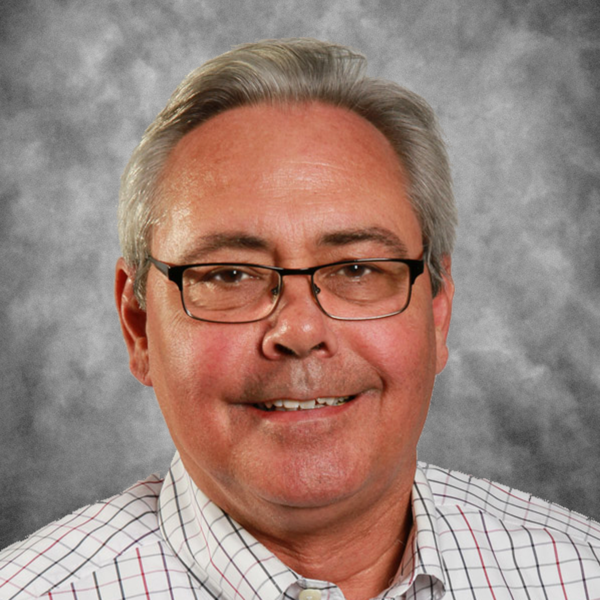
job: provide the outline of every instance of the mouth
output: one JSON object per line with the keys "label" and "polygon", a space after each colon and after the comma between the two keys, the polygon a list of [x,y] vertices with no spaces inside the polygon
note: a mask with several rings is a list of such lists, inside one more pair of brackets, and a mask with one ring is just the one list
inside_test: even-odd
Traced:
{"label": "mouth", "polygon": [[317,398],[305,401],[294,400],[290,399],[280,399],[269,402],[253,404],[254,407],[262,411],[269,412],[279,411],[290,412],[297,411],[314,410],[323,408],[340,406],[353,400],[357,395],[337,397],[329,397]]}

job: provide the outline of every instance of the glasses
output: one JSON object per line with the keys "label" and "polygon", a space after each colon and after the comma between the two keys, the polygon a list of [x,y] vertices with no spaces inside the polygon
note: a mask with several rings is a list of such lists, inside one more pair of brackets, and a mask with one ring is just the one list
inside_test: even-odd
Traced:
{"label": "glasses", "polygon": [[288,276],[309,276],[311,292],[319,308],[329,317],[339,320],[368,320],[389,317],[403,312],[409,304],[413,282],[424,271],[424,260],[375,258],[336,262],[303,269],[290,269],[252,264],[224,263],[195,264],[176,266],[168,265],[149,256],[148,260],[162,273],[179,287],[184,310],[193,319],[218,323],[249,323],[265,319],[274,312],[283,293],[283,277]]}

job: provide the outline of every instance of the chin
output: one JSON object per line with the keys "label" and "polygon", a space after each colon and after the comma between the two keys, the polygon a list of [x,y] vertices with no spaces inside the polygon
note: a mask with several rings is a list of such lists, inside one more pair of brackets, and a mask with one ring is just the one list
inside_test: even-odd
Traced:
{"label": "chin", "polygon": [[290,464],[277,469],[269,468],[270,478],[259,486],[262,498],[272,504],[292,509],[296,508],[315,509],[324,508],[347,501],[367,487],[370,471],[366,465],[357,465],[350,467],[352,461],[345,461],[340,464],[321,456],[318,460],[295,460]]}

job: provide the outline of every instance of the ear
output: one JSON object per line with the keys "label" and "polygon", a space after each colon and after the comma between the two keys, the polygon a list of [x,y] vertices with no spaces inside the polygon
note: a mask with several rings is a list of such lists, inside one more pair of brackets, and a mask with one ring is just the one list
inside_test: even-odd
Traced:
{"label": "ear", "polygon": [[454,293],[454,285],[451,273],[451,260],[450,256],[444,256],[441,261],[445,271],[443,276],[442,286],[432,301],[436,341],[436,373],[439,374],[444,368],[447,362],[448,358],[447,336],[449,331]]}
{"label": "ear", "polygon": [[117,261],[115,277],[115,298],[122,331],[129,355],[129,363],[132,374],[144,385],[151,386],[152,384],[149,374],[148,342],[146,334],[146,312],[140,308],[134,293],[133,280],[134,276],[122,257]]}

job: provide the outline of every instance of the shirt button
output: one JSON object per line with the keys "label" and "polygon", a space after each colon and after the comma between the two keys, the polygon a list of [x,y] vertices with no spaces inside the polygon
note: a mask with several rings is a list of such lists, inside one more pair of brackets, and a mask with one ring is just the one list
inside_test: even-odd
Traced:
{"label": "shirt button", "polygon": [[317,589],[305,589],[300,592],[299,596],[299,600],[321,600],[321,591]]}

